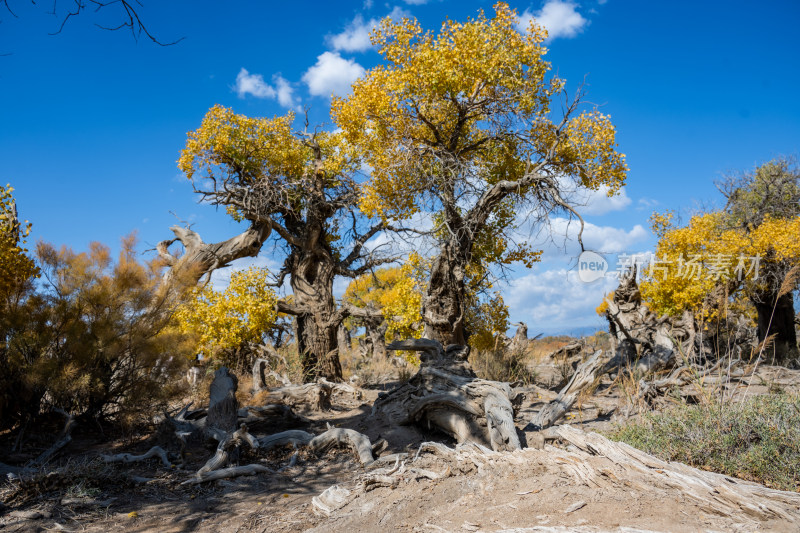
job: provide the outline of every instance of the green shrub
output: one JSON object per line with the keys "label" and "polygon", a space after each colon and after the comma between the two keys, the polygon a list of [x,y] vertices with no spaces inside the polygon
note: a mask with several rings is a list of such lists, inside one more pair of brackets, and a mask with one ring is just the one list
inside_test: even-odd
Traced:
{"label": "green shrub", "polygon": [[640,422],[620,427],[609,434],[612,439],[625,442],[637,448],[666,460],[682,462],[700,468],[757,482],[776,489],[800,491],[800,396],[779,394],[751,398],[741,403],[719,402],[702,405],[681,405],[660,413],[649,414]]}

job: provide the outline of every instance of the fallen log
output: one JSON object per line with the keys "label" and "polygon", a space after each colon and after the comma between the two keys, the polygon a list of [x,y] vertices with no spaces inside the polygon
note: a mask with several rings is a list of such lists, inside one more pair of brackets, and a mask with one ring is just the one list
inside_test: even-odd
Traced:
{"label": "fallen log", "polygon": [[302,430],[288,430],[275,434],[258,438],[258,446],[261,451],[266,451],[272,448],[288,444],[301,445],[307,445],[315,436]]}
{"label": "fallen log", "polygon": [[154,446],[144,454],[136,455],[128,453],[113,454],[113,455],[100,454],[101,459],[106,463],[116,463],[114,462],[130,463],[142,461],[155,457],[160,458],[163,465],[168,468],[171,466],[167,453],[164,449],[158,446]]}
{"label": "fallen log", "polygon": [[366,466],[370,464],[374,461],[373,452],[373,446],[369,438],[365,435],[350,429],[334,428],[329,428],[327,431],[309,441],[308,446],[313,452],[318,454],[335,446],[343,446],[348,447],[354,451],[362,465]]}
{"label": "fallen log", "polygon": [[251,448],[256,449],[260,446],[258,442],[247,430],[247,426],[243,424],[238,430],[227,435],[224,439],[220,441],[215,453],[198,472],[197,475],[201,476],[206,473],[225,467],[229,462],[233,451],[238,449],[243,443],[247,443]]}
{"label": "fallen log", "polygon": [[242,476],[252,476],[261,473],[274,473],[274,470],[262,465],[254,464],[231,467],[199,474],[192,478],[181,483],[182,486],[201,483],[223,479],[227,479]]}
{"label": "fallen log", "polygon": [[56,407],[53,411],[62,415],[67,418],[66,419],[64,427],[58,436],[55,443],[31,462],[30,466],[36,467],[44,464],[53,456],[72,441],[71,433],[75,424],[75,419],[74,415]]}

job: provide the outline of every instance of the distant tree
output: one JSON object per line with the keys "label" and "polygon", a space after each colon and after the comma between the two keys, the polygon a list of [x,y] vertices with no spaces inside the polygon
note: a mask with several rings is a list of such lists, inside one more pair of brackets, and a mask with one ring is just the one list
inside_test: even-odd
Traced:
{"label": "distant tree", "polygon": [[721,313],[719,297],[730,297],[734,305],[742,306],[742,297],[755,307],[759,341],[775,334],[774,353],[776,360],[785,361],[798,355],[793,298],[800,275],[800,173],[790,160],[780,159],[759,166],[755,170],[726,179],[719,187],[728,200],[725,209],[695,216],[685,227],[677,227],[669,214],[653,215],[654,229],[659,237],[656,253],[657,260],[641,288],[643,297],[656,312],[677,315],[687,309],[709,318]]}
{"label": "distant tree", "polygon": [[13,197],[13,188],[9,184],[4,188],[0,188],[0,270],[3,274],[0,278],[0,305],[7,306],[12,304],[14,300],[19,298],[20,292],[25,289],[27,284],[39,272],[34,261],[29,255],[26,246],[26,239],[30,232],[31,226],[28,222],[21,223],[18,218],[16,203]]}
{"label": "distant tree", "polygon": [[[391,221],[404,220],[419,212],[436,213],[438,254],[434,260],[423,304],[424,336],[448,343],[466,344],[470,333],[466,327],[469,269],[482,264],[537,260],[539,252],[513,240],[513,231],[526,216],[542,223],[558,211],[577,216],[564,194],[570,182],[594,190],[606,185],[611,195],[623,185],[627,170],[623,155],[616,151],[615,130],[608,117],[594,110],[579,112],[582,94],[564,102],[561,114],[551,106],[564,92],[565,81],[549,74],[550,64],[544,60],[546,31],[533,22],[524,34],[517,31],[518,15],[504,3],[497,3],[493,20],[482,14],[464,23],[446,20],[438,34],[423,31],[416,19],[384,20],[371,36],[385,61],[354,83],[351,96],[332,100],[332,115],[348,140],[362,148],[365,161],[372,170],[359,205],[364,212]],[[477,248],[479,241],[490,245]]]}
{"label": "distant tree", "polygon": [[354,317],[349,319],[351,328],[364,327],[367,335],[371,339],[374,355],[386,355],[385,342],[396,339],[418,338],[421,334],[421,317],[420,312],[422,295],[418,280],[414,275],[414,265],[418,257],[414,254],[410,262],[400,267],[393,267],[378,269],[374,272],[364,274],[351,282],[344,293],[343,300],[354,307],[363,308],[371,307],[379,311],[382,315],[371,317]]}

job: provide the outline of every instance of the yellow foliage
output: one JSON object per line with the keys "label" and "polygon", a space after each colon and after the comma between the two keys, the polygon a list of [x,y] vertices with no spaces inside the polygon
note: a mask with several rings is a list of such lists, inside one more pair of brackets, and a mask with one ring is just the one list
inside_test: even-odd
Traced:
{"label": "yellow foliage", "polygon": [[344,299],[357,307],[373,306],[382,311],[387,322],[386,340],[391,341],[395,339],[418,338],[421,334],[419,327],[421,320],[421,308],[422,296],[417,279],[414,275],[415,264],[420,260],[415,253],[408,262],[400,267],[384,268],[361,276],[350,283],[345,292]]}
{"label": "yellow foliage", "polygon": [[472,348],[478,350],[489,350],[495,348],[499,336],[505,334],[509,325],[509,315],[508,308],[499,292],[494,292],[493,296],[482,302],[474,302],[468,311],[467,318],[468,328],[470,332],[469,343]]}
{"label": "yellow foliage", "polygon": [[732,225],[724,212],[713,212],[693,217],[686,227],[669,228],[669,220],[657,215],[653,219],[661,236],[656,249],[657,260],[646,273],[645,280],[640,287],[643,298],[655,312],[678,316],[684,309],[699,312],[705,298],[719,283],[734,280],[753,285],[761,283],[763,279],[758,277],[759,271],[763,272],[770,262],[784,261],[795,262],[800,261],[800,216],[788,218],[775,218],[768,215],[758,227],[748,229]]}
{"label": "yellow foliage", "polygon": [[196,336],[198,350],[206,357],[213,357],[223,350],[235,350],[247,342],[259,342],[265,331],[272,327],[277,319],[276,303],[278,298],[268,285],[268,271],[262,268],[250,267],[249,269],[235,272],[231,275],[230,283],[224,291],[215,291],[210,283],[204,287],[196,289],[190,302],[180,307],[175,315],[179,330]]}
{"label": "yellow foliage", "polygon": [[27,255],[26,238],[30,232],[31,224],[27,222],[21,224],[16,218],[16,213],[14,212],[15,202],[12,194],[14,189],[9,185],[4,188],[0,187],[0,273],[0,305],[20,289],[23,284],[38,274],[38,270],[33,260]]}
{"label": "yellow foliage", "polygon": [[[542,44],[547,32],[533,23],[524,34],[517,31],[518,16],[506,3],[497,3],[492,20],[481,13],[464,23],[447,20],[437,34],[423,30],[416,20],[406,19],[396,22],[385,18],[371,36],[385,62],[354,83],[352,94],[347,99],[333,98],[331,115],[350,141],[362,147],[372,172],[359,205],[365,213],[395,219],[406,219],[422,208],[421,201],[433,191],[431,179],[443,195],[471,190],[479,192],[501,181],[518,181],[529,173],[531,163],[545,162],[549,173],[575,176],[590,190],[607,184],[612,195],[623,185],[627,170],[623,154],[616,152],[615,130],[608,117],[592,110],[571,117],[558,134],[558,120],[551,120],[550,100],[564,88],[564,81],[554,76],[547,80],[551,65],[543,59],[546,51]],[[455,162],[443,159],[444,153],[459,159]],[[516,194],[522,197],[529,191],[523,187]]]}
{"label": "yellow foliage", "polygon": [[598,315],[604,316],[608,309],[608,299],[613,299],[614,295],[614,290],[612,292],[604,296],[602,302],[597,306],[595,310]]}

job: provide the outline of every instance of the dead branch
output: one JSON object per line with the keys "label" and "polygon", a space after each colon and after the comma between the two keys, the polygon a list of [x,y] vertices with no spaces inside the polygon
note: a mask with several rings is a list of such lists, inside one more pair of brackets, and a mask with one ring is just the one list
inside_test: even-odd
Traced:
{"label": "dead branch", "polygon": [[123,453],[110,455],[102,454],[100,456],[105,463],[110,463],[121,462],[126,464],[136,462],[143,461],[155,457],[160,458],[163,465],[168,468],[171,467],[171,463],[165,450],[158,446],[154,446],[150,450],[143,454],[135,455],[128,453]]}
{"label": "dead branch", "polygon": [[318,454],[327,450],[335,446],[343,446],[352,449],[358,457],[361,464],[365,466],[371,464],[374,460],[372,452],[372,444],[369,438],[365,435],[350,429],[336,428],[329,427],[327,431],[311,440],[308,444],[309,448],[314,452]]}
{"label": "dead branch", "polygon": [[197,475],[194,477],[181,483],[182,486],[196,484],[223,479],[228,479],[243,476],[252,476],[261,473],[275,473],[275,471],[262,465],[254,464],[239,466],[225,468]]}

